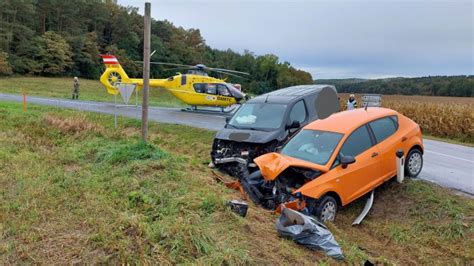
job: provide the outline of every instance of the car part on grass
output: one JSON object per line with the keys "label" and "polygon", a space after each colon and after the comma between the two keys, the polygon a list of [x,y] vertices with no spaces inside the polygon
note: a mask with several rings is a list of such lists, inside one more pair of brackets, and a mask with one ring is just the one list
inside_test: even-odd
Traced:
{"label": "car part on grass", "polygon": [[252,160],[259,156],[276,150],[282,145],[301,128],[307,124],[317,119],[323,119],[339,110],[339,102],[335,87],[330,85],[300,85],[277,90],[256,97],[246,102],[231,118],[226,119],[227,123],[225,127],[216,134],[212,148],[211,157],[214,164],[218,169],[240,179],[253,172],[258,170]]}
{"label": "car part on grass", "polygon": [[[292,210],[300,211],[304,211],[306,207],[306,201],[303,200],[302,197],[298,197],[297,195],[298,198],[294,200],[279,204],[275,211],[277,213],[281,213],[281,211],[285,208],[294,209]],[[301,196],[301,194],[298,195]]]}
{"label": "car part on grass", "polygon": [[397,179],[398,183],[402,183],[404,179],[405,165],[404,153],[403,150],[398,150],[396,153],[397,176]]}
{"label": "car part on grass", "polygon": [[241,194],[245,195],[244,190],[240,182],[241,181],[226,181],[224,178],[213,171],[210,171],[213,173],[214,177],[218,182],[222,183],[227,187],[232,189],[237,190],[241,192]]}
{"label": "car part on grass", "polygon": [[374,266],[374,265],[371,261],[367,260],[364,262],[364,266]]}
{"label": "car part on grass", "polygon": [[231,210],[235,213],[243,217],[246,217],[248,209],[248,204],[245,202],[237,200],[226,201],[226,206],[230,207]]}
{"label": "car part on grass", "polygon": [[324,224],[311,217],[294,210],[287,208],[283,208],[281,215],[276,222],[276,228],[279,234],[284,237],[290,238],[300,245],[303,245],[311,249],[323,250],[328,256],[338,260],[343,260],[344,258],[342,251],[339,245],[332,234]]}
{"label": "car part on grass", "polygon": [[374,195],[374,191],[373,189],[366,203],[363,210],[360,215],[356,218],[352,224],[353,225],[359,225],[368,213],[371,208],[373,204]]}

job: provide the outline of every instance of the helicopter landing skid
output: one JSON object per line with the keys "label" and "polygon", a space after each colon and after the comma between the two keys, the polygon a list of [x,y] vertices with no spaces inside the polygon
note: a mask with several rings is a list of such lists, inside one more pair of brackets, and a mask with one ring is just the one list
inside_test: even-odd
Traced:
{"label": "helicopter landing skid", "polygon": [[236,104],[229,107],[224,108],[220,107],[203,107],[199,109],[195,106],[190,107],[181,109],[182,111],[196,113],[214,114],[221,115],[231,115],[240,108],[241,104]]}

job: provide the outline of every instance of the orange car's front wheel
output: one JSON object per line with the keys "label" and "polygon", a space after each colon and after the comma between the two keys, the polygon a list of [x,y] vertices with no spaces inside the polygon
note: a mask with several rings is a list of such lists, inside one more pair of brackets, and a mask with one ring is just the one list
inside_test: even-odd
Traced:
{"label": "orange car's front wheel", "polygon": [[320,221],[327,222],[333,222],[335,219],[338,207],[338,205],[336,199],[330,195],[326,195],[321,198],[321,199],[314,202],[314,207],[312,211],[313,215],[315,215]]}

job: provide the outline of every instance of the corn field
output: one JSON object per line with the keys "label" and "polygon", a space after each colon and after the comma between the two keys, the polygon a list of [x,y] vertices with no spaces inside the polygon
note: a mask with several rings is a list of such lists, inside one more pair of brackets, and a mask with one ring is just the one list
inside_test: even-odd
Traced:
{"label": "corn field", "polygon": [[[418,123],[422,129],[424,135],[431,135],[437,137],[448,138],[470,143],[474,143],[474,99],[466,97],[444,97],[422,96],[386,95],[382,95],[382,106],[393,109],[408,117]],[[341,105],[344,110],[345,106],[349,94],[341,94]],[[360,106],[363,105],[359,95],[355,95]]]}

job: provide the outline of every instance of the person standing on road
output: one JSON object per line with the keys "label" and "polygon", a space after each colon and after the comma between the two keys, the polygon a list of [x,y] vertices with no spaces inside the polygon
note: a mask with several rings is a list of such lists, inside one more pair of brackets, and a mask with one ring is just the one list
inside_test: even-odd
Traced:
{"label": "person standing on road", "polygon": [[347,104],[346,109],[349,110],[353,110],[357,108],[357,102],[355,98],[355,95],[354,94],[350,94],[350,96],[347,102]]}
{"label": "person standing on road", "polygon": [[79,94],[79,89],[80,85],[79,82],[78,77],[74,77],[73,91],[72,95],[72,99],[74,100],[78,100]]}

